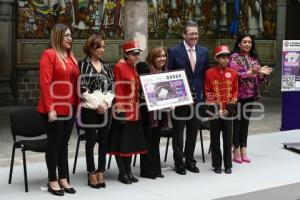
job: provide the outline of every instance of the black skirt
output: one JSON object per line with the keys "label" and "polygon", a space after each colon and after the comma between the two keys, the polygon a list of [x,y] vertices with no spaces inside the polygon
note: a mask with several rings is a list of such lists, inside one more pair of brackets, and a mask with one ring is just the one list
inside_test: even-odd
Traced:
{"label": "black skirt", "polygon": [[116,119],[112,119],[111,130],[110,128],[109,139],[109,149],[108,154],[121,156],[122,157],[129,157],[133,155],[139,154],[143,154],[147,153],[145,140],[143,132],[143,129],[140,121],[126,121],[126,123],[122,124],[117,120]]}

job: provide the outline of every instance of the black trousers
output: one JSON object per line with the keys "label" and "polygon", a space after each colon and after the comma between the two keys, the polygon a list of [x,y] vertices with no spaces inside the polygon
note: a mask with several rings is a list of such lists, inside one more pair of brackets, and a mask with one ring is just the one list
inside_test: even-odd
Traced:
{"label": "black trousers", "polygon": [[147,154],[142,154],[140,157],[140,162],[141,176],[152,177],[156,177],[156,176],[161,174],[160,149],[159,151],[160,139],[160,127],[156,127],[146,130],[148,131],[144,131],[146,141],[147,149]]}
{"label": "black trousers", "polygon": [[[194,154],[196,142],[197,135],[199,128],[200,124],[200,120],[196,118],[195,109],[196,105],[193,105],[189,106],[184,106],[176,107],[174,111],[175,113],[172,114],[173,136],[172,140],[173,152],[173,156],[175,164],[175,166],[180,168],[185,166],[183,165],[189,165],[196,165],[196,161],[194,158]],[[183,145],[184,129],[186,126],[186,133],[185,148],[183,152]],[[186,119],[189,115],[193,116],[189,119]],[[174,114],[177,118],[179,117],[183,119],[175,119]],[[184,163],[184,159],[185,157],[185,161]]]}
{"label": "black trousers", "polygon": [[104,114],[99,114],[94,110],[93,110],[86,108],[82,108],[82,122],[88,126],[94,126],[92,127],[84,127],[86,134],[86,142],[85,146],[87,171],[90,173],[95,171],[96,170],[95,166],[94,157],[94,148],[96,143],[98,143],[98,166],[97,171],[103,172],[105,171],[106,161],[106,155],[108,148],[108,133],[110,125],[111,119],[111,109],[110,109]]}
{"label": "black trousers", "polygon": [[123,157],[115,155],[117,156],[115,156],[117,164],[119,170],[119,174],[123,175],[126,174],[131,173],[131,168],[132,156],[128,157]]}
{"label": "black trousers", "polygon": [[210,123],[210,140],[211,144],[212,162],[212,166],[215,168],[221,168],[222,164],[222,155],[220,147],[220,135],[222,131],[223,141],[223,153],[224,165],[225,169],[232,168],[232,158],[231,154],[232,140],[232,120],[226,120],[219,118],[220,119],[211,120]]}
{"label": "black trousers", "polygon": [[[233,125],[233,144],[235,148],[240,148],[247,147],[247,143],[249,124],[249,120],[251,116],[252,112],[253,105],[251,103],[255,102],[253,98],[248,98],[250,99],[240,100],[238,102],[239,109],[240,111],[240,115],[234,120]],[[247,112],[245,112],[246,110],[247,108]]]}
{"label": "black trousers", "polygon": [[73,129],[74,123],[74,117],[70,118],[72,119],[64,120],[58,119],[64,116],[58,116],[57,120],[52,122],[48,122],[48,115],[44,115],[44,118],[47,122],[47,132],[48,146],[46,152],[46,163],[48,171],[48,175],[49,181],[57,181],[57,175],[56,170],[58,170],[58,178],[60,179],[69,178],[68,159],[68,145],[69,139]]}

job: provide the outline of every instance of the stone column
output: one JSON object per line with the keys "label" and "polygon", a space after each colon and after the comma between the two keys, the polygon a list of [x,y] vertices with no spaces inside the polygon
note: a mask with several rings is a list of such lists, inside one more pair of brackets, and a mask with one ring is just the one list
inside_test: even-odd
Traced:
{"label": "stone column", "polygon": [[285,38],[286,26],[286,12],[287,0],[277,0],[277,24],[276,43],[276,55],[277,55],[275,68],[274,66],[273,71],[273,76],[272,74],[273,79],[270,92],[271,92],[271,96],[280,96],[281,94],[281,82],[282,62],[282,42]]}
{"label": "stone column", "polygon": [[14,34],[12,31],[14,24],[12,23],[15,23],[13,19],[14,13],[13,4],[14,6],[14,0],[0,0],[0,52],[0,56],[1,64],[0,73],[0,77],[10,77],[12,68],[12,42],[14,39]]}
{"label": "stone column", "polygon": [[142,59],[143,61],[147,54],[148,34],[148,4],[146,0],[125,0],[125,40],[136,40],[140,42],[141,48],[143,50]]}
{"label": "stone column", "polygon": [[10,105],[15,104],[15,97],[14,99],[16,89],[15,86],[15,78],[16,58],[15,49],[16,51],[16,37],[15,39],[16,32],[15,26],[16,20],[15,22],[16,17],[15,6],[15,0],[0,0],[0,62],[1,60],[0,69],[0,105]]}

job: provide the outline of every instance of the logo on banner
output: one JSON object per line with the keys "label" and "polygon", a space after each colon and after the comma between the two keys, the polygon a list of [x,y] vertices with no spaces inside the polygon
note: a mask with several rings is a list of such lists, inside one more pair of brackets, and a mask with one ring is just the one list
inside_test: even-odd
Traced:
{"label": "logo on banner", "polygon": [[285,66],[298,67],[299,65],[299,53],[297,52],[287,52],[285,56],[285,60],[284,64]]}
{"label": "logo on banner", "polygon": [[289,45],[289,41],[285,41],[284,44],[285,47],[288,47]]}

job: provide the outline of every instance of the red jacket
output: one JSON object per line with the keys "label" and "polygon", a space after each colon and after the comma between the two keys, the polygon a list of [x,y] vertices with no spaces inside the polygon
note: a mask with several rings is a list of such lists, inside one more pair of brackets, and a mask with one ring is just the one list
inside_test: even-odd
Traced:
{"label": "red jacket", "polygon": [[115,66],[113,71],[115,79],[115,108],[116,112],[125,112],[125,116],[126,118],[125,120],[131,121],[135,121],[139,120],[139,91],[140,83],[138,74],[135,67],[134,67],[128,63],[117,63]]}
{"label": "red jacket", "polygon": [[238,76],[236,71],[227,67],[223,71],[221,70],[216,66],[206,71],[204,85],[205,83],[205,92],[206,102],[210,103],[214,103],[218,105],[220,105],[221,109],[226,109],[228,103],[236,103],[237,101],[238,89]]}
{"label": "red jacket", "polygon": [[79,69],[76,60],[73,55],[68,56],[65,64],[66,70],[63,66],[58,56],[58,55],[54,49],[46,49],[42,54],[40,61],[40,78],[39,82],[40,92],[40,96],[37,109],[39,112],[47,114],[52,110],[56,111],[57,115],[70,115],[70,107],[77,105],[79,101],[79,97],[77,91],[77,80],[79,76]]}

